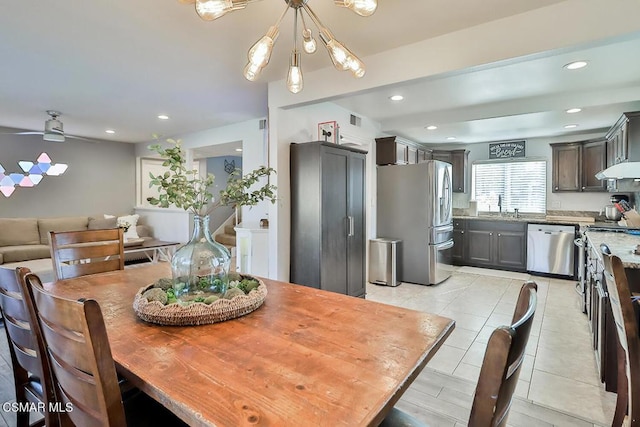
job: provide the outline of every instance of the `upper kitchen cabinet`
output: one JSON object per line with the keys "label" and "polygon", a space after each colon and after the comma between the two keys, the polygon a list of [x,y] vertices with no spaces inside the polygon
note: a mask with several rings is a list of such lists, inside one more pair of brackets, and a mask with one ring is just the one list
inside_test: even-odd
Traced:
{"label": "upper kitchen cabinet", "polygon": [[595,174],[606,167],[607,149],[607,143],[605,139],[568,143],[552,144],[552,192],[577,192],[606,191],[606,182],[595,179]]}
{"label": "upper kitchen cabinet", "polygon": [[408,146],[396,140],[395,136],[390,137],[386,137],[376,138],[376,165],[402,164],[408,164]]}
{"label": "upper kitchen cabinet", "polygon": [[607,143],[607,159],[606,166],[608,167],[624,161],[628,159],[640,159],[640,112],[629,112],[623,114],[607,133],[605,136]]}
{"label": "upper kitchen cabinet", "polygon": [[376,138],[376,165],[388,165],[393,164],[397,165],[423,163],[431,158],[431,150],[422,148],[417,144],[412,143],[408,141],[399,141],[395,135],[390,137],[384,137]]}
{"label": "upper kitchen cabinet", "polygon": [[432,159],[443,161],[452,164],[452,180],[453,192],[465,193],[467,189],[466,184],[467,183],[468,159],[469,151],[462,149],[458,149],[456,150],[434,150],[432,153]]}

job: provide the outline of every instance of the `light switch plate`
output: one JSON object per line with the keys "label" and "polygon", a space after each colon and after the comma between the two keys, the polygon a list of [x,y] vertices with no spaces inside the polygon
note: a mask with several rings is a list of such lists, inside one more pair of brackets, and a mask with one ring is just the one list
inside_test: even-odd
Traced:
{"label": "light switch plate", "polygon": [[327,142],[336,143],[337,139],[337,123],[334,121],[330,121],[328,122],[323,122],[318,124],[318,140]]}

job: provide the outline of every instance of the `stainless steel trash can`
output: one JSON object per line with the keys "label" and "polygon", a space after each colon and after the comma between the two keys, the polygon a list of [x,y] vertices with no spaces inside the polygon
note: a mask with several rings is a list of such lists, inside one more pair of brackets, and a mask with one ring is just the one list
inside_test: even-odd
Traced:
{"label": "stainless steel trash can", "polygon": [[400,249],[401,240],[385,238],[370,239],[369,254],[370,252],[369,267],[369,282],[376,284],[390,286],[399,286],[397,267],[398,252]]}

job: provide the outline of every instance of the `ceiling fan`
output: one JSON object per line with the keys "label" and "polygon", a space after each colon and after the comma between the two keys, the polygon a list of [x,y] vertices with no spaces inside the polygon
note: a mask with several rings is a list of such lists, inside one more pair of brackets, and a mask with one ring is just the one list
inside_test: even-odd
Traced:
{"label": "ceiling fan", "polygon": [[43,140],[54,142],[65,142],[66,138],[76,139],[96,143],[99,141],[78,136],[69,135],[64,133],[62,121],[57,118],[63,114],[54,110],[48,110],[46,111],[50,118],[45,121],[44,131],[32,131],[12,132],[7,134],[24,135],[43,135]]}

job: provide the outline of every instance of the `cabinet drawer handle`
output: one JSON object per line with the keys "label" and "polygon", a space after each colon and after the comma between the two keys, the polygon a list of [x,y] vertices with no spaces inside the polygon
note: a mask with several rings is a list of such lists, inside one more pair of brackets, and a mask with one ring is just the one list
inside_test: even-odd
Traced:
{"label": "cabinet drawer handle", "polygon": [[501,235],[502,234],[498,233],[498,237],[501,237]]}
{"label": "cabinet drawer handle", "polygon": [[462,234],[466,233],[463,231],[465,230],[461,231],[461,235]]}
{"label": "cabinet drawer handle", "polygon": [[490,232],[489,235],[492,236],[493,234],[494,233]]}
{"label": "cabinet drawer handle", "polygon": [[558,190],[560,188],[557,186],[556,185],[555,190]]}
{"label": "cabinet drawer handle", "polygon": [[585,185],[584,187],[583,185],[582,190],[586,189]]}

